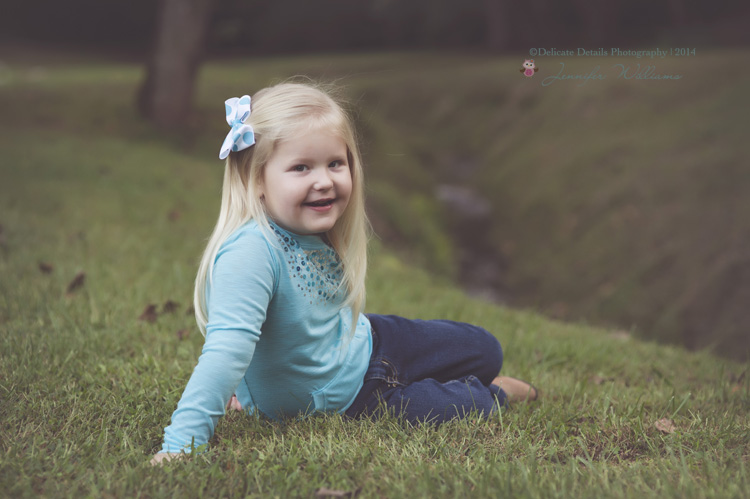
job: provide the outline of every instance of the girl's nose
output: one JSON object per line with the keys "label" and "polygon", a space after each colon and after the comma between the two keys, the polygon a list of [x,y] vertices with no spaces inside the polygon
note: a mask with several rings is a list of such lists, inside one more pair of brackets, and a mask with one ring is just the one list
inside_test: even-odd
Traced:
{"label": "girl's nose", "polygon": [[328,190],[333,186],[333,182],[328,168],[320,169],[316,177],[313,186],[314,190]]}

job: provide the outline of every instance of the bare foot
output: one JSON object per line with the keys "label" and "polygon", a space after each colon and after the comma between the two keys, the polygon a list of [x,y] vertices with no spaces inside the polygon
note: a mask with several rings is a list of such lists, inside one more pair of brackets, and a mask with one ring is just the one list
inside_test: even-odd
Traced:
{"label": "bare foot", "polygon": [[538,390],[530,384],[521,380],[515,378],[504,376],[498,376],[491,383],[503,389],[507,396],[509,402],[513,403],[514,402],[533,401],[538,399],[539,395]]}
{"label": "bare foot", "polygon": [[241,411],[242,407],[235,395],[234,394],[228,403],[226,409],[228,410],[233,409],[237,411]]}

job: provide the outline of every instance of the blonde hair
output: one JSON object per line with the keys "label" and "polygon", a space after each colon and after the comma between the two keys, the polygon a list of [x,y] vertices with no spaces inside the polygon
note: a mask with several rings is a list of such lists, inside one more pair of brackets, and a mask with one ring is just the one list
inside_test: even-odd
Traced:
{"label": "blonde hair", "polygon": [[206,287],[211,281],[214,261],[221,245],[233,232],[250,220],[256,220],[268,239],[271,232],[260,194],[265,166],[279,141],[293,140],[301,131],[315,127],[324,127],[339,135],[346,145],[353,189],[347,207],[331,229],[326,233],[327,239],[340,258],[343,266],[342,287],[347,291],[343,306],[350,306],[353,314],[350,333],[354,332],[359,314],[364,308],[366,294],[365,281],[367,266],[367,244],[370,232],[370,226],[365,213],[363,169],[354,131],[349,117],[340,104],[331,97],[331,91],[310,84],[283,83],[261,90],[252,96],[252,111],[245,123],[253,127],[256,141],[255,145],[239,152],[231,152],[226,161],[219,218],[202,256],[195,283],[194,296],[195,317],[201,332],[205,337],[208,314],[205,297]]}

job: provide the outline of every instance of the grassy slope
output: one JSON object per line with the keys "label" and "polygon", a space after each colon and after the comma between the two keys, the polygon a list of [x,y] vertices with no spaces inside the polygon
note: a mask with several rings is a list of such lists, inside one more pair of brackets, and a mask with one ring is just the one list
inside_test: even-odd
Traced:
{"label": "grassy slope", "polygon": [[[746,249],[750,242],[750,172],[744,123],[750,68],[735,64],[747,52],[726,51],[663,59],[605,58],[542,58],[536,79],[521,78],[516,59],[425,54],[380,54],[259,60],[205,65],[196,98],[199,112],[189,140],[172,139],[174,147],[209,159],[215,156],[215,138],[225,133],[223,120],[216,118],[216,103],[230,95],[238,95],[297,74],[342,82],[356,110],[368,167],[371,212],[381,235],[413,260],[449,278],[456,277],[455,246],[449,235],[449,215],[435,198],[438,183],[465,183],[491,201],[494,224],[488,228],[497,252],[507,264],[506,282],[512,305],[535,308],[555,317],[618,325],[646,338],[685,344],[693,348],[710,345],[723,354],[744,357],[748,345],[750,270]],[[130,66],[100,66],[58,58],[57,67],[77,68],[41,74],[35,70],[3,71],[2,78],[14,84],[14,94],[1,105],[16,122],[89,133],[109,133],[140,141],[152,141],[153,133],[132,114],[133,89],[141,75]],[[654,64],[658,73],[682,74],[680,81],[619,80],[613,63]],[[542,78],[558,71],[562,59],[569,74],[586,73],[598,64],[609,79],[585,83],[564,80],[543,88]],[[34,81],[34,92],[24,92],[17,87]],[[103,101],[111,113],[96,113]]]}
{"label": "grassy slope", "polygon": [[[691,59],[666,59],[653,62],[660,71],[683,74],[685,79],[673,82],[612,80],[601,86],[589,84],[580,88],[548,87],[528,117],[538,124],[533,145],[522,133],[512,134],[488,154],[488,159],[508,166],[483,172],[486,184],[513,186],[503,190],[504,230],[499,224],[497,236],[512,252],[511,285],[523,303],[535,301],[548,309],[557,308],[561,316],[582,316],[624,324],[637,324],[644,336],[683,342],[694,348],[715,343],[724,354],[746,352],[750,320],[746,306],[748,262],[745,249],[750,241],[750,195],[750,174],[743,110],[750,103],[746,92],[750,71],[733,72],[721,78],[714,77],[740,53],[726,53]],[[597,63],[606,68],[612,60],[594,59],[567,64],[571,72],[581,72]]]}
{"label": "grassy slope", "polygon": [[[563,81],[542,88],[540,79],[559,70],[559,59],[549,58],[537,60],[542,68],[533,81],[518,76],[515,60],[439,58],[397,68],[379,81],[377,77],[358,80],[369,113],[385,118],[403,140],[396,143],[408,152],[402,162],[427,172],[426,178],[407,187],[431,195],[436,182],[461,179],[456,170],[474,168],[466,182],[492,201],[494,225],[490,228],[497,249],[508,261],[507,285],[514,304],[537,307],[559,317],[588,319],[635,329],[641,336],[686,344],[694,348],[711,345],[724,354],[743,356],[748,348],[750,268],[746,250],[750,241],[750,171],[745,110],[750,106],[750,69],[737,67],[746,52],[731,51],[661,59],[565,58],[566,74],[587,73],[599,64],[608,80],[587,82]],[[683,74],[680,81],[619,80],[613,63],[655,65],[657,73]],[[388,139],[378,144],[377,168],[388,161]]]}
{"label": "grassy slope", "polygon": [[[721,353],[740,358],[748,354],[750,267],[746,250],[750,242],[750,170],[744,111],[749,107],[750,68],[736,64],[747,51],[731,50],[665,59],[605,58],[543,58],[536,79],[528,80],[518,74],[519,61],[508,58],[424,55],[383,55],[257,62],[243,66],[215,64],[204,75],[199,104],[212,113],[218,95],[233,95],[293,71],[326,79],[341,79],[357,107],[359,126],[365,137],[372,211],[385,238],[412,250],[409,257],[452,278],[456,276],[454,244],[448,236],[448,215],[434,197],[439,183],[463,183],[477,190],[492,203],[491,239],[507,264],[506,282],[513,305],[537,308],[554,316],[620,325],[643,337],[684,344],[692,348],[711,346]],[[657,74],[682,74],[679,81],[619,79],[616,63],[653,65]],[[562,60],[567,74],[589,73],[597,64],[608,79],[588,82],[564,81],[543,87],[541,78],[556,73]]]}
{"label": "grassy slope", "polygon": [[[505,371],[537,382],[546,393],[542,403],[516,408],[487,423],[450,424],[436,431],[405,429],[392,421],[345,423],[335,416],[275,425],[236,415],[222,421],[210,454],[160,471],[147,466],[199,352],[201,340],[186,312],[195,264],[215,216],[220,176],[210,148],[199,135],[189,147],[174,139],[154,140],[150,129],[135,120],[128,106],[137,72],[130,68],[85,66],[50,73],[44,82],[0,88],[4,112],[0,124],[0,226],[0,488],[13,496],[48,495],[220,495],[238,494],[310,496],[318,487],[361,491],[363,496],[456,495],[600,496],[603,491],[612,495],[747,496],[750,489],[748,467],[750,379],[735,380],[746,366],[670,347],[657,347],[602,330],[548,321],[531,313],[513,311],[474,301],[434,277],[408,267],[382,248],[374,253],[368,310],[423,318],[438,317],[469,321],[488,327],[502,340],[506,353]],[[177,313],[161,315],[153,325],[136,319],[148,303],[162,304],[171,299],[181,304]],[[80,270],[87,272],[84,286],[67,297],[67,283]],[[664,436],[653,425],[662,417],[673,419],[678,431]],[[38,271],[40,260],[55,265],[50,275]],[[259,78],[270,78],[276,70],[270,61]],[[190,330],[183,340],[175,333]]]}

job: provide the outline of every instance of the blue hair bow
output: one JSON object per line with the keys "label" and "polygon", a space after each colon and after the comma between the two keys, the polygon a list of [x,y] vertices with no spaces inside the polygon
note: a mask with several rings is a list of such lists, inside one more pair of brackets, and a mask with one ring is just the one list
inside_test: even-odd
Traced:
{"label": "blue hair bow", "polygon": [[219,157],[221,159],[226,159],[231,151],[239,151],[248,148],[255,144],[254,132],[252,126],[244,123],[246,119],[250,116],[250,110],[251,98],[247,94],[240,98],[234,97],[225,101],[226,119],[231,128],[224,141],[221,147]]}

